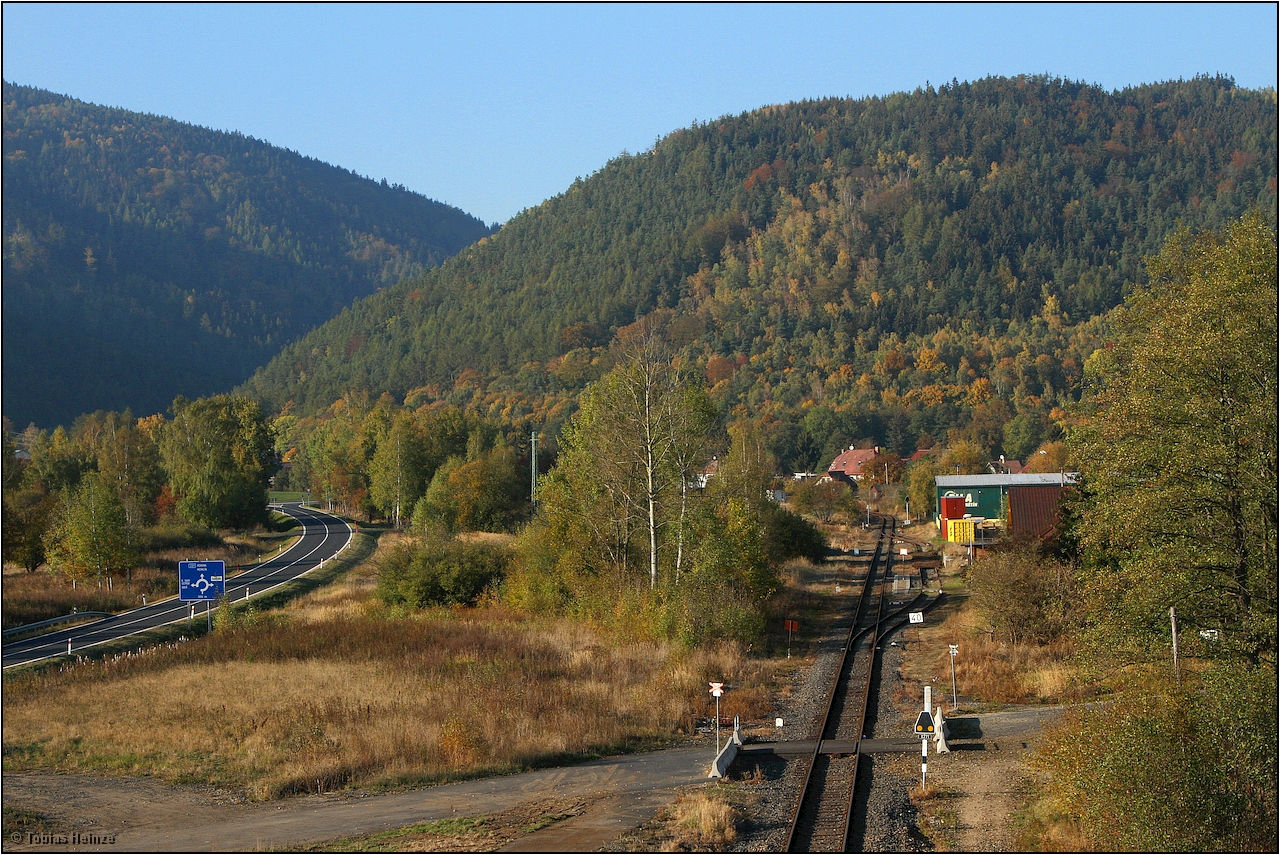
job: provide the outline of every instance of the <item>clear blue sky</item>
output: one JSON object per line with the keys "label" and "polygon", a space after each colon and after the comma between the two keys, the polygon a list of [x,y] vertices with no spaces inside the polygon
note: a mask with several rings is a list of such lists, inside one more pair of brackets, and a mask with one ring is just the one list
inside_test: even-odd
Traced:
{"label": "clear blue sky", "polygon": [[501,221],[564,190],[576,177],[589,175],[624,150],[639,151],[678,127],[771,104],[818,97],[880,95],[958,79],[1040,72],[1115,88],[1206,73],[1226,73],[1245,87],[1277,87],[1277,6],[1273,4],[870,5],[796,4],[702,5],[490,5],[34,4],[6,2],[3,7],[3,78],[90,101],[250,135],[453,204],[490,222]]}

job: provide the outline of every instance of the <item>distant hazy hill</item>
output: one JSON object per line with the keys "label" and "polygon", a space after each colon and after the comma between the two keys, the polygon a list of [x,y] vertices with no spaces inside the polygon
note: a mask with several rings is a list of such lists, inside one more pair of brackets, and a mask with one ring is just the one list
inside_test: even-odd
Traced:
{"label": "distant hazy hill", "polygon": [[[965,82],[882,98],[813,101],[766,108],[674,132],[648,152],[620,157],[438,268],[367,298],[282,352],[246,386],[272,405],[315,413],[352,388],[481,407],[498,415],[543,417],[600,371],[599,355],[619,327],[657,309],[672,309],[672,333],[726,410],[745,404],[744,414],[821,412],[862,420],[830,435],[881,436],[909,451],[925,433],[941,439],[993,393],[1013,402],[1042,431],[1052,406],[1068,400],[1097,337],[1076,332],[1081,324],[1116,305],[1176,224],[1218,225],[1254,206],[1276,219],[1276,92],[1240,90],[1229,79],[1207,78],[1112,91],[1044,77]],[[1013,413],[993,415],[996,431]]]}
{"label": "distant hazy hill", "polygon": [[239,134],[218,132],[160,117],[108,108],[5,82],[3,111],[3,413],[22,429],[30,420],[47,427],[92,410],[132,408],[136,414],[164,411],[178,393],[193,397],[234,387],[286,345],[364,295],[433,266],[490,232],[483,222],[451,207]]}

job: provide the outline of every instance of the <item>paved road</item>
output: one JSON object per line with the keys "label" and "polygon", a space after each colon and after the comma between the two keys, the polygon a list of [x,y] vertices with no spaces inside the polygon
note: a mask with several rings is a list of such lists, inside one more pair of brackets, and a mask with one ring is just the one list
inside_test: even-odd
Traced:
{"label": "paved road", "polygon": [[[276,557],[226,580],[225,592],[230,600],[244,600],[247,588],[251,599],[313,570],[346,547],[353,535],[351,527],[338,517],[294,503],[271,507],[299,521],[304,531],[296,544]],[[74,651],[118,640],[127,636],[188,619],[192,605],[175,597],[94,622],[3,645],[3,669],[66,654],[68,638]],[[205,621],[205,603],[196,603],[196,621]]]}

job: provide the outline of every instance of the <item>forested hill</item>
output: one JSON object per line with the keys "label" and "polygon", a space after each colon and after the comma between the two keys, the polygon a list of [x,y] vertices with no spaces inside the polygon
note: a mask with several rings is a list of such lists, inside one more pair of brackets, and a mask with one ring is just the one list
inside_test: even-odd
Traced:
{"label": "forested hill", "polygon": [[358,297],[422,272],[490,232],[483,222],[457,209],[239,134],[218,132],[160,117],[109,108],[4,82],[3,412],[20,428],[32,421],[47,427],[100,408],[148,413],[164,411],[178,394],[192,397],[231,389],[296,338],[332,317]]}
{"label": "forested hill", "polygon": [[766,108],[676,131],[642,154],[621,156],[440,267],[360,302],[287,349],[245,387],[274,407],[316,413],[350,390],[385,391],[418,404],[438,398],[508,417],[556,418],[554,408],[607,366],[605,348],[618,328],[660,308],[673,310],[669,331],[727,411],[797,413],[806,407],[853,421],[839,434],[882,438],[908,451],[925,435],[967,423],[988,397],[1001,397],[1044,429],[1053,406],[1070,398],[1084,360],[1100,342],[1097,316],[1116,305],[1175,226],[1217,226],[1255,206],[1276,221],[1277,105],[1275,91],[1241,90],[1228,78],[1201,78],[1113,92],[1056,79],[1019,77],[950,85],[882,98],[813,101]]}

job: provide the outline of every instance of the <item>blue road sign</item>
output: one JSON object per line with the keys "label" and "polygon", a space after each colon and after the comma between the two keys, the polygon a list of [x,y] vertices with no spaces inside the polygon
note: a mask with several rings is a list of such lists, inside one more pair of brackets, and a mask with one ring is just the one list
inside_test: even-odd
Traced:
{"label": "blue road sign", "polygon": [[179,598],[183,601],[214,600],[224,593],[225,561],[181,561],[179,565]]}

